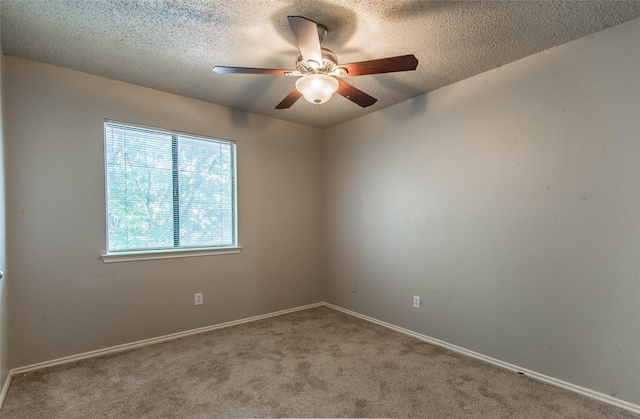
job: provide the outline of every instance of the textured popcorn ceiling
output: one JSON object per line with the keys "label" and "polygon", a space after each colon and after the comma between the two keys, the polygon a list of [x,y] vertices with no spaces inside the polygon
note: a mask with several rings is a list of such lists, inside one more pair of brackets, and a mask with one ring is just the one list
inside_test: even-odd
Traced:
{"label": "textured popcorn ceiling", "polygon": [[[401,0],[329,0],[309,1],[253,0],[84,1],[2,0],[0,4],[2,49],[6,54],[86,72],[316,127],[330,127],[555,46],[640,16],[640,1],[478,1],[474,2]],[[293,68],[298,52],[286,19],[287,15],[301,15],[328,26],[329,32],[323,46],[332,49],[343,63],[414,53],[419,60],[418,71],[348,78],[349,82],[378,99],[375,105],[364,109],[337,95],[325,104],[317,106],[300,99],[291,109],[279,110],[273,109],[294,86],[295,78],[274,76],[214,74],[211,70],[214,65],[281,68]]]}

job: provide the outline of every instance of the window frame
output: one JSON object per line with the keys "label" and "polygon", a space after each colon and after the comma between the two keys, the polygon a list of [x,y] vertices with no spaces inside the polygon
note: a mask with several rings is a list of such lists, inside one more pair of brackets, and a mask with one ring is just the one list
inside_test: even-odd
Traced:
{"label": "window frame", "polygon": [[[242,247],[239,243],[238,226],[238,201],[237,188],[238,184],[237,171],[238,162],[237,155],[237,143],[232,140],[208,137],[201,135],[168,129],[148,126],[104,118],[103,123],[103,133],[102,137],[104,148],[103,156],[105,211],[105,251],[101,256],[104,263],[175,258],[229,254],[235,254],[240,253]],[[233,222],[235,245],[229,246],[194,247],[181,247],[140,250],[126,250],[109,252],[107,247],[109,235],[107,219],[108,215],[108,206],[106,162],[106,144],[105,129],[107,124],[112,124],[153,131],[179,136],[183,136],[197,140],[225,142],[233,145],[233,181],[232,189],[233,199]]]}

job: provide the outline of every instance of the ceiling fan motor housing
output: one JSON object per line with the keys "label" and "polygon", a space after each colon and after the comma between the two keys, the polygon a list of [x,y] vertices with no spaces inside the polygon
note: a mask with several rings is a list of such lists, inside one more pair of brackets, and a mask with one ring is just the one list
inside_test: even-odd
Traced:
{"label": "ceiling fan motor housing", "polygon": [[[334,52],[326,48],[321,48],[323,62],[321,63],[315,68],[309,63],[300,55],[299,56],[296,62],[296,68],[303,74],[311,74],[315,73],[326,74],[330,74],[343,69],[339,69],[338,64],[338,58]],[[344,75],[342,74],[334,74],[337,75]]]}

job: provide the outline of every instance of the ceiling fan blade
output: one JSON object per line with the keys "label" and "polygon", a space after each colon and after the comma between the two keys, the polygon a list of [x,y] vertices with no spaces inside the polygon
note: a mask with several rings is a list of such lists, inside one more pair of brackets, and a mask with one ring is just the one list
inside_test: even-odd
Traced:
{"label": "ceiling fan blade", "polygon": [[323,64],[322,55],[316,22],[310,20],[300,16],[288,16],[287,18],[295,37],[299,49],[305,61],[313,60],[319,64]]}
{"label": "ceiling fan blade", "polygon": [[285,109],[291,107],[302,95],[295,87],[276,107],[276,109]]}
{"label": "ceiling fan blade", "polygon": [[340,65],[339,67],[346,69],[349,73],[345,76],[354,76],[375,74],[405,71],[411,71],[416,69],[418,64],[418,59],[412,54],[406,55],[372,60]]}
{"label": "ceiling fan blade", "polygon": [[215,73],[226,74],[255,74],[278,75],[286,75],[293,72],[292,70],[274,69],[257,68],[239,67],[216,66],[212,68]]}
{"label": "ceiling fan blade", "polygon": [[348,83],[338,78],[335,79],[339,82],[339,87],[337,93],[362,107],[367,107],[372,105],[378,100],[367,94]]}

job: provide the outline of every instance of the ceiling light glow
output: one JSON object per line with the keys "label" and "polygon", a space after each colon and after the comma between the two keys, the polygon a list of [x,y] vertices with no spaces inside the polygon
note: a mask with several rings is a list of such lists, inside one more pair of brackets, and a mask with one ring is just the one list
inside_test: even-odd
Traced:
{"label": "ceiling light glow", "polygon": [[336,92],[339,86],[338,82],[334,77],[323,74],[309,74],[296,81],[296,89],[301,92],[307,101],[314,104],[319,104],[324,103],[330,99],[332,95]]}

